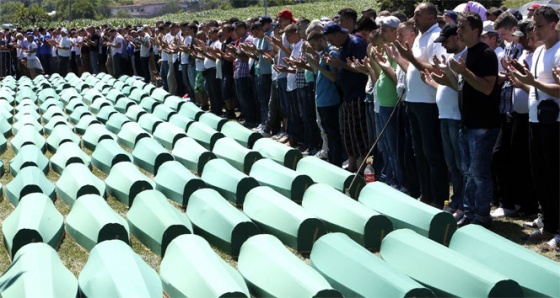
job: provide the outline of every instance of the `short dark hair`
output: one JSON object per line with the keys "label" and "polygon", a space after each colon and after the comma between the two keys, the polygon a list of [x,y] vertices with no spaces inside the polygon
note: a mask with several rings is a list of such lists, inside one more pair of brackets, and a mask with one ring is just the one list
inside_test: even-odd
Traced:
{"label": "short dark hair", "polygon": [[474,29],[478,29],[478,36],[480,36],[483,30],[483,22],[481,18],[477,13],[471,12],[464,12],[459,14],[459,21],[464,22],[468,22],[470,27],[474,30]]}
{"label": "short dark hair", "polygon": [[360,31],[365,30],[370,31],[378,29],[378,27],[376,23],[372,18],[363,16],[357,21],[356,26],[356,30]]}
{"label": "short dark hair", "polygon": [[501,15],[504,11],[496,7],[491,7],[486,11],[486,15],[493,15],[497,17]]}
{"label": "short dark hair", "polygon": [[238,28],[243,28],[247,29],[247,24],[243,21],[239,21],[235,23],[235,26],[236,30]]}
{"label": "short dark hair", "polygon": [[438,11],[436,5],[431,2],[423,2],[419,4],[421,4],[424,5],[427,13],[435,18],[437,18],[438,14]]}
{"label": "short dark hair", "polygon": [[508,12],[502,12],[497,18],[494,23],[494,29],[499,30],[497,29],[503,28],[508,30],[514,28],[512,27],[517,27],[518,22],[517,18],[510,13]]}
{"label": "short dark hair", "polygon": [[349,8],[345,8],[338,11],[338,15],[339,15],[342,17],[349,18],[353,20],[355,23],[357,20],[357,12],[355,9]]}
{"label": "short dark hair", "polygon": [[318,31],[314,30],[315,31],[310,32],[308,36],[307,35],[307,40],[310,41],[318,39],[324,39],[324,35],[323,32]]}
{"label": "short dark hair", "polygon": [[391,13],[391,16],[395,16],[396,17],[402,22],[406,22],[408,19],[408,18],[404,12],[400,10],[398,10]]}
{"label": "short dark hair", "polygon": [[542,6],[535,10],[534,16],[542,16],[548,24],[549,23],[556,23],[559,21],[559,17],[557,12],[552,8],[547,6]]}

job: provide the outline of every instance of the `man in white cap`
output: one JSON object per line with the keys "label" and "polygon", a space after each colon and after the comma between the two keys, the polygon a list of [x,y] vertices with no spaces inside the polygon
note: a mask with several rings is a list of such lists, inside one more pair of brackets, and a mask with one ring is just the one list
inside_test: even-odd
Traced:
{"label": "man in white cap", "polygon": [[68,73],[69,61],[71,54],[71,43],[68,37],[68,31],[66,28],[62,28],[60,32],[62,38],[57,46],[59,59],[59,74],[64,77]]}
{"label": "man in white cap", "polygon": [[[498,32],[494,28],[494,22],[490,21],[483,21],[483,27],[481,35],[480,40],[486,44],[492,49],[493,49],[497,56],[499,61],[503,56],[504,52],[503,48],[499,46],[499,36]],[[504,70],[500,63],[499,66],[499,72],[503,72]]]}

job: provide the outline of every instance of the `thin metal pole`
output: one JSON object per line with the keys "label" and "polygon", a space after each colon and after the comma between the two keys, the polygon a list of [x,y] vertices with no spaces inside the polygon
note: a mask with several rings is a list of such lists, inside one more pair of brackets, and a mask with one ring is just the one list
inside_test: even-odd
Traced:
{"label": "thin metal pole", "polygon": [[264,10],[265,8],[264,12],[264,15],[267,16],[268,16],[268,0],[263,0],[264,2]]}

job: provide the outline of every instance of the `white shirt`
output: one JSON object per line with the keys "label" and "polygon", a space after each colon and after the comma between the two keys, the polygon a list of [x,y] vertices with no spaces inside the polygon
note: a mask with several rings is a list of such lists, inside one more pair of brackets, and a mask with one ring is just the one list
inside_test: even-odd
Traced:
{"label": "white shirt", "polygon": [[[544,49],[544,45],[536,49],[534,53],[533,62],[531,69],[532,73],[538,81],[545,83],[555,83],[552,73],[552,68],[555,67],[560,66],[560,41],[546,51]],[[538,123],[537,112],[537,105],[538,107],[537,97],[535,93],[535,88],[531,87],[529,94],[529,122]],[[552,96],[538,89],[538,97],[539,101],[546,100],[554,100],[560,107],[560,100],[559,96]],[[560,114],[557,120],[557,122],[560,121]]]}
{"label": "white shirt", "polygon": [[81,56],[81,43],[83,42],[83,38],[81,36],[77,36],[79,37],[74,38],[74,45],[71,50],[75,52],[77,56]]}
{"label": "white shirt", "polygon": [[[288,73],[287,76],[287,91],[289,92],[295,90],[297,86],[296,85],[296,74],[294,73]],[[292,44],[292,52],[290,57],[294,57],[295,58],[299,57],[300,53],[302,49],[303,40],[301,40],[295,44]]]}
{"label": "white shirt", "polygon": [[[436,103],[438,107],[439,119],[446,119],[461,120],[461,116],[458,103],[458,93],[459,92],[448,86],[442,85],[438,85],[436,96]],[[466,47],[463,51],[453,55],[449,54],[447,58],[449,59],[451,57],[457,61],[461,58],[466,61],[466,57],[465,54],[467,49]]]}
{"label": "white shirt", "polygon": [[501,73],[505,71],[501,62],[501,59],[504,57],[505,53],[504,49],[502,47],[498,46],[494,51],[497,57],[498,61],[499,72]]}
{"label": "white shirt", "polygon": [[[205,69],[214,68],[216,67],[216,61],[205,57],[204,61],[204,65]],[[210,48],[214,48],[221,49],[221,43],[218,38],[215,41],[211,42],[209,46]]]}
{"label": "white shirt", "polygon": [[58,55],[61,57],[70,57],[71,55],[70,46],[71,48],[71,43],[68,37],[69,36],[66,36],[61,38],[59,45],[61,47],[68,48],[66,49],[58,49]]}
{"label": "white shirt", "polygon": [[[513,93],[512,102],[513,106],[513,110],[517,113],[522,114],[527,114],[529,111],[528,102],[529,98],[529,94],[524,90],[520,88],[514,88]],[[518,59],[519,62],[523,65],[523,61],[526,61],[530,70],[533,63],[533,52],[530,53],[524,50]]]}
{"label": "white shirt", "polygon": [[[51,53],[52,57],[56,57],[58,56],[57,51],[59,51],[56,47],[52,47]],[[59,34],[56,38],[53,38],[56,43],[59,44],[60,44],[60,42],[62,38]]]}
{"label": "white shirt", "polygon": [[[430,29],[416,37],[412,47],[413,55],[418,61],[429,62],[434,55],[441,58],[441,55],[446,53],[445,49],[441,46],[441,43],[434,43],[434,41],[440,34],[441,30],[436,22]],[[436,90],[430,86],[426,85],[422,80],[420,75],[420,71],[414,67],[413,63],[410,63],[407,71],[407,93],[406,101],[410,102],[425,103],[436,103]]]}
{"label": "white shirt", "polygon": [[[285,65],[284,61],[283,63],[283,58],[290,56],[285,53],[285,52],[280,49],[279,48],[278,55],[277,64],[280,65]],[[292,45],[288,42],[285,32],[281,37],[282,38],[282,42],[285,47],[289,49],[292,49]],[[278,78],[286,78],[287,76],[287,74],[282,72],[278,73],[277,79]]]}
{"label": "white shirt", "polygon": [[140,57],[149,57],[150,43],[150,36],[147,34],[145,34],[143,38],[142,36],[141,42],[142,42],[140,49]]}
{"label": "white shirt", "polygon": [[120,47],[117,48],[114,46],[111,47],[111,54],[112,56],[116,54],[122,54],[124,46],[124,37],[120,34],[118,32],[115,36],[113,43],[113,45],[119,45],[120,43]]}
{"label": "white shirt", "polygon": [[[189,54],[186,52],[182,52],[181,55],[181,64],[188,64]],[[192,42],[192,37],[189,35],[185,36],[183,39],[184,46],[185,45],[189,46]]]}

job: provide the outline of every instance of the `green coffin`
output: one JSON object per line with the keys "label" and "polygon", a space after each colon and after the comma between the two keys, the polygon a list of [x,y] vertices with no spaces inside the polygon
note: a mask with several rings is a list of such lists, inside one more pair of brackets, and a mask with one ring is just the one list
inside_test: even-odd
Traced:
{"label": "green coffin", "polygon": [[82,196],[79,200],[75,201],[69,214],[67,215],[65,228],[67,233],[81,246],[90,252],[98,243],[109,240],[117,239],[127,244],[130,244],[129,235],[129,227],[127,222],[109,206],[101,196],[91,194]]}
{"label": "green coffin", "polygon": [[247,174],[251,171],[253,164],[262,158],[261,154],[256,151],[250,150],[245,147],[241,146],[238,142],[233,139],[228,137],[224,137],[216,141],[212,151],[217,157],[225,160],[237,169]]}
{"label": "green coffin", "polygon": [[124,204],[129,207],[132,206],[134,198],[142,191],[155,188],[155,184],[151,180],[138,170],[134,164],[130,162],[119,162],[113,166],[108,176],[105,181],[108,193]]}
{"label": "green coffin", "polygon": [[0,116],[0,134],[6,138],[11,136],[12,134],[12,127],[7,118],[1,115]]}
{"label": "green coffin", "polygon": [[147,113],[140,116],[137,122],[143,129],[152,134],[154,132],[158,125],[160,125],[163,121],[151,114]]}
{"label": "green coffin", "polygon": [[2,225],[2,230],[4,243],[11,258],[15,255],[20,248],[30,243],[37,242],[44,242],[57,249],[62,240],[64,229],[64,218],[56,208],[50,198],[41,193],[35,193],[24,196],[19,203],[17,207],[4,221]]}
{"label": "green coffin", "polygon": [[180,235],[185,234],[189,234],[193,232],[193,226],[185,215],[169,203],[164,195],[157,190],[147,190],[138,195],[127,214],[127,221],[129,225],[131,233],[141,242],[156,254],[161,257],[165,256],[167,248],[171,241]]}
{"label": "green coffin", "polygon": [[47,108],[46,112],[44,112],[42,116],[43,120],[44,121],[48,121],[53,117],[57,115],[62,116],[66,116],[61,107],[53,105]]}
{"label": "green coffin", "polygon": [[341,168],[331,164],[314,156],[312,156],[301,159],[298,163],[296,171],[303,174],[310,176],[315,182],[327,184],[348,195],[352,198],[357,199],[361,190],[365,185],[365,181],[362,176],[349,172]]}
{"label": "green coffin", "polygon": [[19,103],[23,100],[25,99],[29,99],[33,101],[34,103],[37,102],[37,96],[32,88],[28,87],[22,87],[20,86],[15,98],[16,102]]}
{"label": "green coffin", "polygon": [[140,88],[137,89],[134,89],[128,97],[128,98],[132,100],[136,103],[140,103],[142,99],[147,97],[150,95],[144,91]]}
{"label": "green coffin", "polygon": [[66,297],[70,298],[77,297],[78,291],[78,283],[74,275],[65,267],[56,251],[46,243],[30,243],[20,249],[14,257],[14,261],[12,264],[0,279],[0,285],[7,285],[2,291],[2,297],[30,297],[59,298]]}
{"label": "green coffin", "polygon": [[84,106],[79,106],[69,115],[69,119],[72,123],[76,124],[80,121],[83,116],[88,115],[92,115],[92,114],[89,110],[89,109]]}
{"label": "green coffin", "polygon": [[[1,134],[0,135],[0,154],[2,154],[6,151],[7,147],[7,141],[5,137]],[[3,174],[3,169],[2,172]]]}
{"label": "green coffin", "polygon": [[330,186],[323,184],[314,184],[308,188],[304,195],[302,206],[308,211],[324,221],[329,231],[334,232],[341,232],[346,234],[355,241],[370,251],[378,251],[384,237],[393,230],[393,226],[389,218],[381,214],[346,196]]}
{"label": "green coffin", "polygon": [[113,104],[109,101],[106,99],[102,97],[98,98],[89,106],[89,109],[92,113],[97,114],[103,107],[108,106],[112,106]]}
{"label": "green coffin", "polygon": [[286,197],[266,186],[261,186],[253,189],[248,193],[244,203],[243,210],[260,228],[265,233],[274,235],[284,243],[301,253],[308,255],[311,251],[313,244],[318,238],[327,233],[327,229],[324,223],[319,219]]}
{"label": "green coffin", "polygon": [[147,97],[143,99],[142,100],[138,105],[139,106],[147,112],[149,113],[153,113],[152,112],[156,106],[160,104],[160,103],[153,98],[151,97]]}
{"label": "green coffin", "polygon": [[154,85],[150,83],[146,84],[142,89],[144,91],[149,94],[151,94],[156,90],[160,88],[158,88]]}
{"label": "green coffin", "polygon": [[184,137],[177,140],[173,148],[172,153],[176,160],[180,162],[188,169],[200,175],[202,173],[205,166],[207,162],[211,160],[216,158],[215,154],[209,151],[193,139],[188,137]]}
{"label": "green coffin", "polygon": [[213,150],[212,149],[218,139],[225,137],[223,134],[211,128],[205,124],[198,122],[194,122],[188,126],[187,135],[188,136],[194,139],[204,147],[209,150]]}
{"label": "green coffin", "polygon": [[45,88],[43,89],[37,93],[37,95],[40,101],[43,103],[49,98],[52,98],[56,100],[60,99],[59,95],[57,94],[55,89],[51,88]]}
{"label": "green coffin", "polygon": [[91,168],[91,159],[86,153],[81,150],[79,146],[74,143],[70,142],[62,143],[59,148],[55,154],[51,157],[50,162],[51,167],[56,173],[61,174],[67,166],[73,163],[79,163],[84,164],[87,168]]}
{"label": "green coffin", "polygon": [[112,167],[116,164],[120,162],[132,162],[132,156],[121,147],[117,142],[112,139],[104,139],[99,142],[92,154],[91,158],[93,165],[101,171],[106,174],[110,173]]}
{"label": "green coffin", "polygon": [[100,123],[94,123],[86,129],[85,133],[82,137],[82,142],[84,147],[88,148],[89,150],[94,151],[100,142],[107,139],[114,140],[116,139],[116,135],[115,135],[110,131],[105,127],[108,127]]}
{"label": "green coffin", "polygon": [[168,97],[173,96],[168,92],[166,91],[162,88],[156,88],[150,94],[153,98],[162,103]]}
{"label": "green coffin", "polygon": [[176,126],[185,132],[187,131],[190,125],[196,121],[183,115],[175,114],[169,118],[168,122]]}
{"label": "green coffin", "polygon": [[242,244],[250,237],[260,233],[259,228],[243,213],[233,206],[227,201],[217,192],[211,189],[200,189],[192,194],[187,207],[186,212],[194,227],[195,233],[202,236],[213,245],[234,258],[237,258]]}
{"label": "green coffin", "polygon": [[125,114],[130,120],[134,121],[138,121],[142,115],[147,114],[147,113],[141,106],[134,104],[133,104],[129,106],[128,107]]}
{"label": "green coffin", "polygon": [[30,126],[34,128],[35,130],[41,134],[43,133],[43,127],[39,122],[38,120],[29,115],[25,115],[23,118],[18,121],[15,122],[12,127],[12,133],[13,135],[17,135],[19,131],[25,127],[26,126]]}
{"label": "green coffin", "polygon": [[95,116],[91,115],[85,115],[85,116],[81,118],[74,128],[75,132],[81,135],[83,135],[91,125],[96,124],[101,124],[101,122],[97,120]]}
{"label": "green coffin", "polygon": [[73,132],[69,125],[57,125],[53,130],[49,136],[46,141],[48,150],[52,153],[56,153],[60,146],[65,143],[70,142],[75,143],[78,147],[80,144],[80,137]]}
{"label": "green coffin", "polygon": [[123,98],[126,98],[126,96],[121,92],[112,88],[111,88],[109,92],[105,95],[107,100],[108,100],[114,104],[116,105],[117,102]]}
{"label": "green coffin", "polygon": [[198,121],[200,117],[204,112],[204,111],[191,102],[185,102],[185,103],[181,105],[180,109],[178,110],[178,114],[182,115],[194,120]]}
{"label": "green coffin", "polygon": [[26,125],[21,128],[15,136],[10,142],[13,151],[17,154],[22,146],[29,144],[33,144],[40,148],[42,152],[46,152],[46,140],[32,125]]}
{"label": "green coffin", "polygon": [[89,90],[83,95],[83,100],[86,104],[90,105],[98,98],[106,98],[95,88],[93,88]]}
{"label": "green coffin", "polygon": [[119,112],[112,106],[104,106],[96,115],[97,119],[102,123],[106,123],[111,115]]}
{"label": "green coffin", "polygon": [[163,297],[162,283],[156,271],[143,261],[142,257],[135,253],[130,246],[126,245],[121,241],[113,240],[103,242],[97,245],[91,252],[87,262],[80,273],[78,280],[80,290],[86,297]]}
{"label": "green coffin", "polygon": [[37,167],[43,171],[45,175],[49,172],[49,161],[42,153],[39,147],[33,144],[29,144],[20,148],[18,154],[10,161],[9,166],[10,174],[15,177],[22,168],[29,166],[33,166]]}
{"label": "green coffin", "polygon": [[68,114],[70,114],[79,107],[86,107],[85,103],[83,102],[81,98],[78,98],[76,97],[72,99],[65,105],[65,112]]}
{"label": "green coffin", "polygon": [[45,101],[45,102],[41,104],[39,108],[42,114],[46,113],[48,109],[52,106],[56,106],[62,109],[64,107],[62,102],[54,98],[50,98]]}
{"label": "green coffin", "polygon": [[226,136],[234,139],[238,142],[243,146],[249,148],[253,148],[254,143],[258,140],[262,138],[262,135],[244,127],[244,126],[234,121],[229,121],[223,125],[220,131],[222,133]]}
{"label": "green coffin", "polygon": [[479,297],[523,297],[523,291],[517,282],[480,263],[474,261],[409,229],[398,229],[387,235],[383,241],[380,252],[381,257],[392,266],[431,289],[438,296]]}
{"label": "green coffin", "polygon": [[405,228],[412,229],[418,233],[446,246],[457,229],[456,221],[451,214],[438,209],[421,202],[381,182],[368,183],[362,190],[359,197],[359,201],[368,207],[389,217],[396,229]]}
{"label": "green coffin", "polygon": [[250,177],[236,169],[224,160],[220,159],[214,159],[207,162],[204,168],[204,170],[201,176],[202,180],[210,187],[215,189],[224,197],[233,203],[237,206],[242,206],[246,195],[249,191],[259,185],[257,181],[254,178]]}
{"label": "green coffin", "polygon": [[560,297],[560,267],[558,263],[537,253],[496,234],[482,227],[475,225],[469,225],[458,229],[453,236],[449,245],[449,248],[479,263],[489,267],[509,278],[518,282],[523,289],[524,296],[529,297]]}
{"label": "green coffin", "polygon": [[153,109],[152,114],[163,121],[168,121],[170,117],[176,113],[174,110],[167,106],[163,104],[159,104]]}
{"label": "green coffin", "polygon": [[105,183],[91,172],[88,167],[81,163],[74,163],[67,166],[56,183],[56,189],[55,189],[57,196],[61,199],[70,207],[72,207],[75,201],[84,195],[93,194],[105,197]]}
{"label": "green coffin", "polygon": [[283,166],[270,159],[264,158],[254,163],[250,172],[250,176],[256,179],[260,185],[270,186],[274,190],[296,202],[301,202],[304,193],[314,182],[308,175],[301,174]]}
{"label": "green coffin", "polygon": [[42,121],[41,120],[41,116],[33,109],[37,106],[32,107],[34,108],[26,106],[27,109],[23,110],[18,113],[17,112],[14,116],[14,122],[16,122],[16,123],[21,121],[25,118],[30,119],[32,119],[38,122]]}
{"label": "green coffin", "polygon": [[21,169],[16,177],[6,185],[6,196],[16,208],[21,198],[28,194],[35,193],[41,193],[46,195],[54,201],[55,185],[49,180],[48,180],[42,170],[34,166],[28,166]]}
{"label": "green coffin", "polygon": [[238,262],[238,269],[244,278],[253,296],[262,297],[342,297],[341,293],[331,287],[325,278],[303,261],[290,252],[277,238],[271,235],[257,235],[247,240],[242,247]]}
{"label": "green coffin", "polygon": [[160,166],[157,175],[153,178],[156,185],[156,189],[160,191],[168,198],[183,206],[187,206],[189,198],[195,191],[201,188],[205,188],[206,184],[198,177],[193,174],[178,161],[170,161],[164,163]]}
{"label": "green coffin", "polygon": [[199,236],[186,234],[178,236],[169,245],[165,256],[162,260],[160,267],[160,276],[163,284],[163,288],[169,297],[250,297],[249,291],[245,283],[241,274],[219,257],[205,240]]}
{"label": "green coffin", "polygon": [[19,114],[23,114],[28,113],[36,117],[36,116],[40,117],[39,112],[38,114],[39,108],[32,100],[28,99],[23,99],[14,109],[16,115]]}
{"label": "green coffin", "polygon": [[318,239],[314,245],[310,257],[311,266],[316,270],[336,289],[346,297],[435,297],[434,293],[400,271],[396,269],[373,254],[342,233],[330,233]]}
{"label": "green coffin", "polygon": [[132,121],[122,113],[113,113],[109,118],[105,124],[107,130],[108,130],[115,134],[118,134],[122,128],[122,126],[126,123]]}
{"label": "green coffin", "polygon": [[203,113],[198,120],[200,122],[205,124],[218,131],[221,131],[223,125],[227,123],[229,121],[225,119],[212,113]]}
{"label": "green coffin", "polygon": [[290,169],[296,170],[299,160],[303,157],[300,151],[296,149],[283,144],[273,140],[269,138],[260,138],[255,142],[253,146],[253,150],[258,151],[262,156],[272,160]]}
{"label": "green coffin", "polygon": [[163,163],[174,160],[174,157],[156,140],[152,138],[143,138],[138,141],[136,146],[132,153],[133,159],[133,163],[150,173],[157,175],[158,169]]}
{"label": "green coffin", "polygon": [[44,126],[45,133],[48,135],[50,135],[55,127],[59,125],[65,125],[70,126],[70,124],[67,120],[66,117],[57,115],[57,116],[52,117]]}
{"label": "green coffin", "polygon": [[179,139],[187,137],[184,131],[172,124],[167,122],[163,122],[157,126],[152,136],[167,149],[172,150],[175,144]]}
{"label": "green coffin", "polygon": [[178,111],[183,104],[186,103],[185,99],[182,98],[177,96],[172,96],[165,99],[164,104],[165,105],[172,109],[174,111]]}
{"label": "green coffin", "polygon": [[134,149],[135,145],[140,139],[145,138],[149,138],[152,136],[142,128],[138,123],[134,122],[128,122],[122,125],[121,131],[117,134],[118,142],[122,145],[131,149]]}

